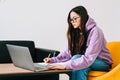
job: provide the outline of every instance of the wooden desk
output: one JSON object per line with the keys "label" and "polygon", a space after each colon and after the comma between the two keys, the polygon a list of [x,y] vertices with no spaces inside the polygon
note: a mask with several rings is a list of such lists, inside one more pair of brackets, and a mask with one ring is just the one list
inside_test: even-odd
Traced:
{"label": "wooden desk", "polygon": [[67,73],[65,74],[69,73],[68,74],[72,71],[70,70],[49,70],[45,71],[35,72],[28,70],[16,67],[12,64],[0,64],[0,76],[3,75],[7,75],[11,74],[9,75],[14,74],[38,74],[42,75],[49,74],[49,73],[52,74],[56,74]]}

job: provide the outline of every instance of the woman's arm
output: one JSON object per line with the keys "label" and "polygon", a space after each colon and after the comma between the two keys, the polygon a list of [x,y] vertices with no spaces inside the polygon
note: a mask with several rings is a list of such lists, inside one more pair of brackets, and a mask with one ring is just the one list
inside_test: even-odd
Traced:
{"label": "woman's arm", "polygon": [[50,62],[53,63],[59,62],[63,62],[69,60],[71,58],[71,54],[69,52],[67,48],[65,51],[61,52],[58,56],[54,57],[52,57]]}

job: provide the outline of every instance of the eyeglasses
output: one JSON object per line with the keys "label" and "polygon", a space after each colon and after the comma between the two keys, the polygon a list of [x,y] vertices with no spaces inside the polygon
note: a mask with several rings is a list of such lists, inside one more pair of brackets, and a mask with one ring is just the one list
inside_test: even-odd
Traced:
{"label": "eyeglasses", "polygon": [[72,23],[78,22],[77,21],[77,19],[81,17],[73,17],[73,19],[68,20]]}

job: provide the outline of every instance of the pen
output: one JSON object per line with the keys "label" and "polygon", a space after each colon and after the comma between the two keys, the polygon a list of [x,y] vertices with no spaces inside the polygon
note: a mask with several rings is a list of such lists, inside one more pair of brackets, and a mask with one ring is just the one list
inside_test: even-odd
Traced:
{"label": "pen", "polygon": [[51,53],[50,55],[49,53],[48,58],[50,58]]}

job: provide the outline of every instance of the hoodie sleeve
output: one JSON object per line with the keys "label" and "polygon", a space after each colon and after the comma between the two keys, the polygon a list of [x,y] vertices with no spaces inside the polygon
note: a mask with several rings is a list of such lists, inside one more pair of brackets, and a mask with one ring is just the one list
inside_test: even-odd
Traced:
{"label": "hoodie sleeve", "polygon": [[89,42],[87,42],[88,44],[88,46],[84,55],[83,55],[79,58],[74,60],[70,60],[66,62],[68,63],[65,63],[66,69],[67,69],[77,70],[89,67],[95,60],[99,54],[102,49],[102,45],[103,35],[102,31],[98,28],[97,27],[93,29],[90,33],[88,39]]}
{"label": "hoodie sleeve", "polygon": [[68,48],[62,52],[56,57],[52,57],[51,59],[51,63],[57,63],[55,62],[59,63],[57,62],[63,62],[67,61],[71,58],[71,54],[69,53]]}

